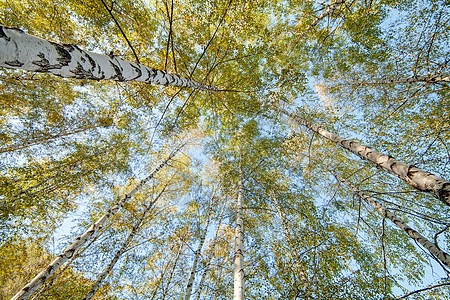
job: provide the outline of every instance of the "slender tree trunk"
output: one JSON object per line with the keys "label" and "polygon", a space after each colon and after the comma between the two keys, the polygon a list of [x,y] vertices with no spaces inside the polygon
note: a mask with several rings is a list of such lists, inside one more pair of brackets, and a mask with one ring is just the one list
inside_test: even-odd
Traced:
{"label": "slender tree trunk", "polygon": [[102,283],[109,273],[110,273],[114,266],[125,251],[141,227],[145,219],[148,215],[151,209],[158,199],[161,197],[169,183],[169,181],[163,188],[161,192],[157,196],[145,209],[141,217],[138,221],[133,227],[130,233],[125,241],[117,252],[112,260],[101,274],[97,278],[96,282],[94,283],[89,291],[83,299],[84,300],[88,300],[92,298],[100,287]]}
{"label": "slender tree trunk", "polygon": [[32,298],[34,300],[38,300],[54,283],[56,279],[64,273],[66,269],[68,269],[76,258],[77,258],[87,249],[100,237],[103,232],[100,232],[96,237],[92,239],[88,245],[79,251],[75,253],[65,265],[63,268],[61,268],[59,272],[54,274],[45,284]]}
{"label": "slender tree trunk", "polygon": [[245,288],[244,283],[244,277],[245,275],[243,267],[243,259],[244,261],[243,252],[243,241],[244,237],[243,228],[242,204],[243,200],[243,186],[242,161],[242,151],[240,155],[239,170],[239,178],[236,211],[235,245],[234,270],[234,293],[233,300],[244,300],[244,292]]}
{"label": "slender tree trunk", "polygon": [[203,289],[205,278],[206,280],[206,275],[209,270],[209,268],[214,252],[215,247],[220,229],[221,224],[222,220],[222,217],[221,217],[212,242],[211,246],[211,250],[205,262],[205,266],[202,275],[199,285],[199,286],[196,292],[196,300],[200,300],[200,297]]}
{"label": "slender tree trunk", "polygon": [[11,300],[24,300],[29,298],[51,275],[55,273],[58,268],[73,256],[75,252],[99,230],[109,218],[115,214],[129,199],[159,171],[172,159],[181,148],[178,148],[170,154],[168,158],[162,163],[149,175],[145,178],[119,201],[112,207],[101,217],[96,222],[90,226],[86,232],[81,235],[48,265],[47,268],[40,273],[14,296]]}
{"label": "slender tree trunk", "polygon": [[170,284],[172,280],[173,276],[175,272],[176,267],[181,254],[182,254],[183,250],[183,246],[181,245],[180,245],[178,250],[177,253],[173,266],[165,287],[163,290],[162,300],[164,300],[168,293]]}
{"label": "slender tree trunk", "polygon": [[414,83],[420,83],[418,82],[427,83],[449,83],[450,81],[450,76],[444,75],[429,75],[425,76],[413,76],[408,78],[404,78],[387,80],[372,81],[368,82],[354,83],[355,84],[351,83],[353,85],[384,85],[393,84]]}
{"label": "slender tree trunk", "polygon": [[382,154],[366,146],[360,144],[354,141],[348,140],[319,127],[281,108],[273,108],[276,110],[288,116],[299,124],[304,126],[317,133],[347,150],[357,155],[361,158],[374,164],[378,167],[398,177],[403,180],[411,186],[421,191],[429,193],[450,207],[450,182],[433,174],[422,170],[414,166],[399,161],[388,155]]}
{"label": "slender tree trunk", "polygon": [[36,72],[50,73],[61,77],[70,78],[100,80],[131,81],[138,81],[148,83],[173,86],[195,88],[203,90],[216,90],[215,87],[204,85],[195,81],[175,75],[140,64],[126,61],[113,55],[104,55],[82,50],[75,45],[55,43],[29,35],[19,29],[0,26],[0,67],[19,69]]}
{"label": "slender tree trunk", "polygon": [[420,244],[425,248],[435,257],[439,259],[442,263],[448,267],[450,267],[450,255],[441,250],[437,245],[431,242],[419,233],[410,227],[403,221],[397,217],[388,210],[383,207],[380,203],[367,195],[363,193],[355,186],[339,175],[333,170],[329,170],[336,178],[336,179],[344,184],[348,187],[353,190],[354,193],[363,199],[377,209],[382,216],[387,218],[404,231],[413,239]]}
{"label": "slender tree trunk", "polygon": [[188,282],[186,289],[184,298],[185,300],[189,300],[191,296],[193,284],[194,282],[197,265],[201,255],[201,250],[205,241],[206,236],[208,229],[210,221],[211,210],[212,204],[215,194],[215,189],[211,197],[208,209],[207,216],[207,220],[205,225],[205,229],[201,237],[199,245],[197,250],[195,253],[195,255]]}

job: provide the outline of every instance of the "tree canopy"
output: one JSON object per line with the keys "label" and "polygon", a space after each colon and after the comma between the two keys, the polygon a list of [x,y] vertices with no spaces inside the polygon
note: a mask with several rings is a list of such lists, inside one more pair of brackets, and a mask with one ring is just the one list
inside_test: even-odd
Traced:
{"label": "tree canopy", "polygon": [[[207,0],[0,0],[0,298],[22,299],[304,299],[449,299],[450,179],[450,4],[443,0],[328,0],[323,2],[304,0]],[[233,294],[233,286],[243,289],[243,296]]]}

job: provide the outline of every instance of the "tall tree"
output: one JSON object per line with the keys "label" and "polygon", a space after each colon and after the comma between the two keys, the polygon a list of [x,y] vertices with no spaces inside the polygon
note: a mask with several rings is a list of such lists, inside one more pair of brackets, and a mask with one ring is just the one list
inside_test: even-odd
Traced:
{"label": "tall tree", "polygon": [[[433,199],[448,195],[448,137],[448,6],[442,1],[326,1],[321,3],[307,0],[215,1],[41,0],[4,0],[0,2],[0,63],[4,66],[0,70],[0,182],[0,231],[2,244],[22,249],[15,241],[42,240],[46,253],[64,253],[63,247],[47,238],[53,233],[60,237],[59,224],[78,222],[70,236],[76,238],[147,175],[148,166],[172,143],[171,137],[190,131],[197,135],[196,147],[184,150],[138,192],[76,253],[60,272],[52,275],[39,297],[51,296],[73,276],[86,283],[75,289],[84,295],[99,273],[108,297],[166,299],[172,298],[231,299],[234,271],[245,269],[245,297],[251,299],[279,298],[368,299],[388,299],[410,294],[413,284],[436,288],[416,291],[438,299],[448,298],[446,281],[428,280],[429,252],[423,252],[361,199],[348,197],[345,187],[337,186],[322,164],[331,164],[356,183],[359,191],[398,217],[404,220],[448,254],[448,209]],[[148,195],[157,193],[167,176],[174,174],[173,183],[127,246],[123,244],[146,209]],[[199,196],[198,181],[211,186],[220,181],[222,188],[218,190],[209,227],[216,227],[217,237],[211,241],[205,228],[208,203]],[[292,118],[265,118],[266,106],[298,108],[293,117],[316,131],[299,130],[291,124]],[[347,150],[358,152],[420,189],[409,187],[350,155]],[[241,250],[246,255],[241,268],[232,268],[240,235],[235,224],[245,228]],[[241,200],[241,226],[233,204],[238,190],[246,195]],[[335,132],[375,147],[380,153],[330,133]],[[334,147],[328,140],[317,138],[318,131],[348,148]],[[174,80],[183,86],[152,87],[148,82],[167,84]],[[222,208],[224,216],[217,222],[215,215]],[[243,139],[235,138],[238,131],[243,130]],[[42,71],[37,74],[19,68]],[[41,43],[30,49],[31,41]],[[32,36],[11,28],[21,28]]]}
{"label": "tall tree", "polygon": [[58,268],[74,255],[75,252],[101,228],[106,221],[112,216],[143,186],[161,169],[166,166],[169,161],[174,157],[181,148],[181,146],[171,153],[167,159],[163,162],[151,173],[147,177],[140,181],[138,185],[137,185],[93,224],[89,227],[87,231],[80,236],[70,245],[63,251],[63,253],[53,260],[45,270],[40,273],[16,294],[12,299],[28,299],[45,281],[49,277],[55,273]]}
{"label": "tall tree", "polygon": [[439,246],[431,242],[426,238],[415,230],[410,227],[403,221],[397,217],[388,210],[383,207],[380,203],[358,190],[355,186],[339,175],[333,170],[329,170],[336,178],[338,180],[350,188],[355,193],[376,208],[384,217],[389,219],[395,224],[409,235],[413,239],[420,244],[430,252],[435,257],[439,259],[442,263],[448,267],[450,267],[450,256],[439,248]]}
{"label": "tall tree", "polygon": [[243,182],[242,161],[242,149],[239,149],[240,152],[239,157],[239,178],[237,191],[236,212],[235,240],[234,259],[234,294],[233,299],[238,300],[243,300],[245,293],[245,285],[244,278],[245,280],[244,261],[244,247],[243,242],[244,242],[243,211]]}
{"label": "tall tree", "polygon": [[368,147],[351,140],[347,140],[337,135],[315,125],[300,117],[290,113],[280,107],[277,110],[290,117],[298,123],[319,134],[347,150],[372,163],[386,171],[397,176],[413,187],[421,191],[429,193],[447,205],[450,205],[450,182],[444,179],[425,171],[421,170],[416,167],[401,162],[393,158],[388,155],[384,155]]}
{"label": "tall tree", "polygon": [[1,40],[0,49],[0,66],[10,68],[20,69],[30,71],[51,73],[62,77],[82,79],[103,80],[129,81],[133,80],[164,85],[172,85],[182,87],[189,87],[207,90],[215,90],[216,88],[204,85],[189,79],[174,75],[136,63],[132,63],[111,55],[103,55],[82,50],[76,46],[67,44],[63,45],[41,39],[27,34],[21,30],[16,28],[9,28],[2,26],[0,29],[0,36]]}

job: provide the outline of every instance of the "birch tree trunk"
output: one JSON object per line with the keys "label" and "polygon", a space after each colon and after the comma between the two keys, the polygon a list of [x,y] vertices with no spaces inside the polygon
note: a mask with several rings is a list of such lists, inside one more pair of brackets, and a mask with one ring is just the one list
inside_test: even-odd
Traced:
{"label": "birch tree trunk", "polygon": [[171,282],[177,266],[179,258],[183,251],[183,246],[181,243],[178,249],[176,257],[171,270],[167,283],[164,289],[163,290],[163,294],[161,299],[164,300],[168,293],[170,284]]}
{"label": "birch tree trunk", "polygon": [[210,221],[210,217],[212,204],[215,194],[216,190],[215,189],[211,197],[208,209],[206,225],[205,223],[205,229],[201,237],[199,245],[197,250],[195,253],[195,255],[188,282],[186,289],[184,298],[185,300],[189,300],[191,296],[193,284],[194,283],[196,268],[197,270],[197,265],[200,258],[201,250],[205,241],[206,236],[208,229]]}
{"label": "birch tree trunk", "polygon": [[329,170],[336,178],[336,179],[344,184],[348,187],[353,190],[354,193],[363,199],[377,209],[382,216],[387,218],[404,231],[413,239],[420,244],[425,248],[435,257],[448,267],[450,267],[450,255],[441,250],[438,246],[430,241],[415,230],[410,227],[403,221],[397,217],[388,210],[383,207],[379,202],[374,199],[363,193],[355,186],[339,175],[333,170]]}
{"label": "birch tree trunk", "polygon": [[145,209],[141,217],[138,221],[133,227],[130,233],[125,241],[117,252],[112,260],[101,274],[97,278],[96,282],[92,286],[88,293],[84,296],[83,300],[88,300],[92,298],[100,287],[102,283],[109,273],[110,273],[114,266],[126,250],[128,246],[138,232],[142,225],[145,219],[148,215],[151,209],[158,199],[161,197],[169,183],[169,181],[163,188],[161,192],[157,196]]}
{"label": "birch tree trunk", "polygon": [[200,300],[200,298],[203,288],[205,279],[213,256],[215,247],[220,229],[221,224],[222,220],[222,215],[221,217],[213,239],[211,246],[211,250],[205,262],[205,266],[202,275],[198,288],[196,292],[196,300]]}
{"label": "birch tree trunk", "polygon": [[243,198],[243,187],[242,160],[242,151],[240,155],[239,170],[239,178],[236,211],[235,245],[234,270],[234,293],[233,300],[243,300],[245,287],[244,286],[244,278],[243,259],[244,261],[243,252],[243,241],[244,237],[243,228],[242,206]]}
{"label": "birch tree trunk", "polygon": [[73,256],[75,252],[99,230],[109,218],[113,216],[117,211],[121,209],[124,204],[145,184],[172,159],[181,148],[181,147],[171,153],[167,159],[163,162],[149,175],[145,178],[119,201],[113,206],[101,217],[93,224],[88,228],[86,232],[76,238],[76,240],[70,245],[47,266],[47,268],[40,273],[14,296],[11,300],[24,300],[29,298],[49,277],[55,273],[58,268]]}
{"label": "birch tree trunk", "polygon": [[421,191],[429,193],[450,207],[450,182],[433,174],[422,170],[414,166],[399,161],[388,155],[382,154],[366,146],[360,144],[354,141],[348,140],[315,125],[281,108],[273,108],[276,110],[288,116],[299,124],[304,126],[353,153],[357,155],[361,158],[374,164],[378,167],[398,177],[411,186]]}
{"label": "birch tree trunk", "polygon": [[[450,82],[450,76],[446,75],[430,75],[426,76],[413,76],[408,78],[404,78],[387,80],[382,80],[358,83],[358,85],[383,85],[392,84],[413,83],[420,83],[418,82],[427,83],[446,83]],[[351,85],[357,85],[355,84],[357,83],[353,84]]]}
{"label": "birch tree trunk", "polygon": [[6,27],[0,25],[0,66],[6,68],[19,69],[36,72],[50,73],[61,77],[81,79],[125,81],[137,81],[154,84],[193,88],[204,90],[217,90],[215,87],[204,85],[195,81],[175,75],[140,64],[126,61],[115,56],[104,55],[83,50],[75,45],[54,43],[34,36],[29,35],[19,29]]}
{"label": "birch tree trunk", "polygon": [[314,27],[322,20],[334,12],[339,6],[345,2],[345,0],[336,0],[328,6],[324,12],[320,15],[309,25],[305,31],[307,33],[310,29]]}

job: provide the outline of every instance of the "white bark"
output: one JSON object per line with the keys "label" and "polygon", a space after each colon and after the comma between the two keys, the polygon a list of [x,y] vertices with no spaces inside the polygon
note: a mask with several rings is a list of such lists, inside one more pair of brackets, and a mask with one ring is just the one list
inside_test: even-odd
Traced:
{"label": "white bark", "polygon": [[104,55],[83,50],[75,45],[54,43],[25,33],[20,29],[4,27],[0,25],[0,66],[5,68],[20,69],[29,71],[49,73],[66,78],[101,80],[130,81],[137,81],[168,86],[169,85],[181,87],[197,88],[203,90],[217,90],[215,87],[204,85],[195,81],[175,75],[140,64],[126,61],[113,55]]}
{"label": "white bark", "polygon": [[218,237],[222,220],[222,215],[221,217],[212,242],[210,247],[211,249],[205,261],[205,265],[200,282],[198,288],[196,292],[196,300],[200,300],[200,298],[203,288],[206,277],[207,272],[209,271],[209,267],[213,256],[215,247]]}
{"label": "white bark", "polygon": [[414,166],[399,161],[388,155],[382,154],[366,146],[360,144],[354,141],[348,140],[315,125],[281,108],[273,108],[276,110],[288,116],[300,124],[317,133],[347,150],[357,155],[361,158],[374,164],[378,167],[398,177],[411,186],[421,191],[429,193],[450,207],[450,182],[433,174],[422,170]]}
{"label": "white bark", "polygon": [[446,75],[435,75],[421,76],[417,75],[412,77],[386,80],[382,80],[358,83],[358,85],[385,85],[390,84],[417,83],[421,82],[422,83],[446,83],[450,82],[450,76]]}
{"label": "white bark", "polygon": [[345,2],[345,0],[336,0],[336,1],[330,4],[324,12],[320,15],[309,25],[305,31],[308,32],[311,28],[316,26],[321,20],[328,16],[336,10],[339,6]]}
{"label": "white bark", "polygon": [[144,221],[150,212],[151,209],[155,203],[162,195],[166,189],[168,182],[157,196],[145,209],[141,217],[137,223],[133,227],[130,233],[125,241],[117,252],[112,260],[101,274],[98,276],[96,281],[88,292],[82,300],[88,300],[92,298],[100,287],[102,283],[109,273],[110,273],[114,266],[126,250],[128,246],[138,232]]}
{"label": "white bark", "polygon": [[205,226],[205,229],[201,237],[199,245],[197,250],[195,253],[195,255],[188,282],[186,289],[184,298],[185,300],[189,300],[191,297],[192,289],[195,277],[195,273],[197,268],[197,265],[201,255],[201,250],[205,241],[206,236],[208,229],[210,221],[211,210],[213,199],[214,199],[216,190],[215,189],[211,197],[208,209],[207,218]]}
{"label": "white bark", "polygon": [[403,221],[397,217],[388,210],[383,207],[379,202],[374,199],[363,193],[352,184],[332,170],[329,171],[341,182],[353,190],[353,192],[377,209],[379,213],[390,220],[396,225],[404,231],[413,239],[423,246],[425,248],[435,257],[448,267],[450,267],[450,255],[441,250],[437,245],[431,242],[426,238],[416,231],[410,227]]}
{"label": "white bark", "polygon": [[295,41],[294,46],[299,42],[301,38],[307,35],[310,31],[313,28],[322,20],[334,12],[341,4],[345,3],[346,0],[336,0],[336,1],[327,6],[327,7],[324,12],[323,12],[310,24],[307,27],[303,32],[299,33],[300,34],[294,33],[295,34],[301,36]]}
{"label": "white bark", "polygon": [[243,254],[243,242],[244,238],[243,227],[242,205],[243,199],[243,179],[241,163],[242,158],[239,163],[239,178],[236,211],[235,245],[234,270],[234,293],[233,300],[243,300],[245,287],[244,286],[244,276],[245,276],[243,263],[244,259]]}
{"label": "white bark", "polygon": [[11,300],[24,300],[29,298],[45,281],[59,269],[59,267],[72,257],[76,251],[100,229],[101,229],[105,222],[119,210],[120,210],[125,203],[145,184],[172,159],[181,148],[179,148],[172,152],[166,160],[162,163],[149,175],[144,179],[135,187],[113,206],[101,217],[96,222],[90,226],[86,232],[81,235],[48,265],[47,268],[40,273],[14,296]]}

